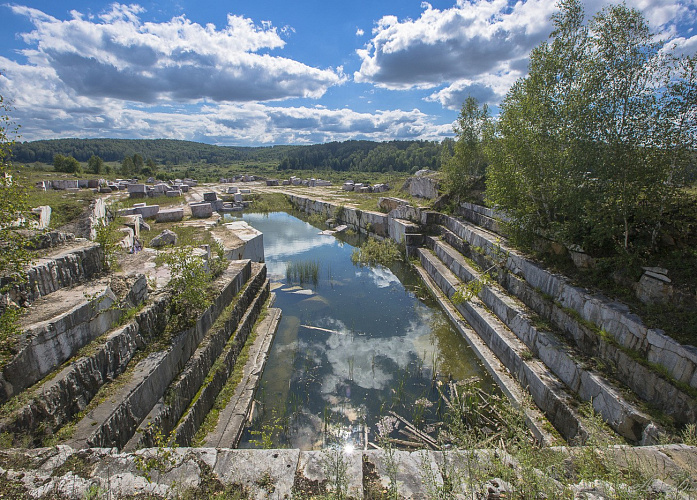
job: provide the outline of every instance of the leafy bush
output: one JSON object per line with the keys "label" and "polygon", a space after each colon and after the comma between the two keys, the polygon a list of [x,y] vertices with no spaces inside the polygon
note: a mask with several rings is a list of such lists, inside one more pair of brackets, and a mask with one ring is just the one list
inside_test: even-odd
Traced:
{"label": "leafy bush", "polygon": [[171,279],[169,284],[173,292],[172,312],[175,318],[175,326],[182,328],[191,326],[200,312],[204,310],[211,302],[207,290],[210,279],[210,275],[202,258],[194,254],[191,247],[175,247],[165,255],[164,262],[171,268]]}
{"label": "leafy bush", "polygon": [[351,258],[353,265],[367,266],[378,265],[388,266],[392,263],[403,259],[399,246],[393,240],[387,239],[381,241],[370,237],[361,247],[353,251]]}

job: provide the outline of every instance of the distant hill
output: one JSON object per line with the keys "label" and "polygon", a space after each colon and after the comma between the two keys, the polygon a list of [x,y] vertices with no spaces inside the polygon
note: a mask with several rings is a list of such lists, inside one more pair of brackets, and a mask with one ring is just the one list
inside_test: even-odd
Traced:
{"label": "distant hill", "polygon": [[73,157],[82,162],[87,162],[92,155],[97,155],[105,161],[122,161],[124,157],[139,154],[146,159],[151,158],[158,163],[175,164],[203,161],[211,163],[220,163],[243,160],[247,158],[246,148],[223,147],[188,141],[164,139],[149,140],[109,139],[57,139],[18,143],[13,146],[13,160],[18,162],[31,163],[37,161],[52,164],[54,155],[59,154]]}
{"label": "distant hill", "polygon": [[421,141],[395,141],[382,143],[369,141],[350,141],[302,146],[245,147],[215,146],[197,142],[165,139],[146,140],[138,139],[56,139],[19,143],[13,146],[12,160],[21,163],[37,162],[52,163],[54,155],[59,154],[73,157],[82,162],[87,162],[92,155],[97,155],[105,161],[121,161],[127,156],[138,154],[145,159],[152,159],[159,164],[176,165],[203,162],[220,165],[237,161],[275,162],[280,170],[317,169],[329,169],[337,171],[408,171],[421,168],[439,169],[442,144],[437,142]]}

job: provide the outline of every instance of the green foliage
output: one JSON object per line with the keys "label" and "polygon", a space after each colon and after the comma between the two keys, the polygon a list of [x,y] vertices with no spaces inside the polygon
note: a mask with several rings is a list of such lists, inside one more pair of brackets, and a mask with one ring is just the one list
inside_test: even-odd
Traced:
{"label": "green foliage", "polygon": [[105,173],[105,169],[103,160],[99,156],[93,155],[88,159],[88,168],[91,173],[99,175]]}
{"label": "green foliage", "polygon": [[351,260],[354,265],[367,266],[382,265],[387,267],[395,261],[403,260],[402,252],[396,242],[390,239],[379,240],[374,238],[368,238],[361,246],[353,251],[351,256]]}
{"label": "green foliage", "polygon": [[118,244],[123,234],[118,230],[119,226],[115,220],[110,221],[103,219],[97,221],[95,228],[96,233],[94,241],[100,244],[103,252],[102,263],[104,268],[110,270],[115,270],[118,264],[117,260],[118,256],[117,254],[121,247]]}
{"label": "green foliage", "polygon": [[342,448],[329,448],[324,450],[321,462],[324,474],[331,485],[331,491],[325,498],[336,500],[343,500],[348,498],[348,463],[346,459]]}
{"label": "green foliage", "polygon": [[259,197],[254,199],[249,209],[250,212],[261,213],[279,212],[292,210],[292,206],[285,194],[280,193],[262,193]]}
{"label": "green foliage", "polygon": [[149,483],[152,481],[152,473],[155,471],[160,474],[166,471],[176,463],[175,451],[171,446],[172,439],[165,436],[159,428],[154,434],[155,447],[156,447],[154,455],[148,452],[137,455],[134,460],[136,467],[143,475]]}
{"label": "green foliage", "polygon": [[288,426],[288,416],[279,413],[276,409],[273,409],[271,415],[259,429],[250,430],[250,434],[257,437],[255,439],[251,439],[250,442],[260,449],[274,449],[279,447],[276,443],[281,442],[281,436],[287,432]]}
{"label": "green foliage", "polygon": [[[121,162],[128,156],[133,163],[134,170],[139,168],[139,162],[133,158],[136,154],[152,160],[152,164],[146,161],[145,167],[140,165],[142,175],[168,175],[164,172],[154,168],[155,162],[168,166],[191,164],[201,162],[210,173],[210,165],[229,165],[234,162],[246,162],[249,169],[257,171],[261,165],[270,165],[273,171],[282,170],[289,173],[297,170],[325,172],[340,171],[382,172],[409,172],[422,168],[439,169],[441,145],[437,142],[421,141],[395,141],[383,143],[368,141],[350,141],[304,146],[240,147],[224,147],[186,141],[164,139],[148,140],[106,139],[54,139],[29,142],[18,144],[14,151],[14,158],[18,161],[51,163],[55,154],[68,155],[86,163],[93,155],[98,156],[106,162]],[[186,172],[182,171],[170,177],[182,176]]]}
{"label": "green foliage", "polygon": [[136,173],[136,168],[132,158],[128,156],[122,160],[120,171],[120,175],[127,177],[133,177]]}
{"label": "green foliage", "polygon": [[78,174],[82,173],[82,166],[78,160],[71,156],[65,156],[61,154],[56,154],[53,159],[53,163],[54,169],[57,172],[71,173]]}
{"label": "green foliage", "polygon": [[593,252],[637,252],[655,248],[661,227],[665,223],[667,205],[680,195],[680,187],[695,144],[694,98],[697,84],[694,58],[676,57],[670,47],[662,47],[640,13],[624,4],[606,7],[585,24],[581,1],[563,0],[558,13],[553,16],[554,28],[550,41],[537,46],[531,53],[528,76],[516,82],[504,99],[495,132],[486,144],[490,164],[487,171],[487,198],[490,203],[504,208],[510,216],[514,227],[526,233],[542,234],[562,242],[579,244]]}
{"label": "green foliage", "polygon": [[458,288],[451,298],[452,304],[458,305],[469,301],[473,298],[478,296],[482,289],[490,280],[489,276],[486,274],[481,274],[480,276],[466,283]]}
{"label": "green foliage", "polygon": [[422,168],[437,170],[440,165],[440,155],[441,147],[437,142],[421,141],[395,141],[380,143],[369,141],[347,141],[345,142],[334,142],[309,146],[288,146],[278,166],[278,170],[309,170],[316,169],[320,170],[372,172],[414,172]]}
{"label": "green foliage", "polygon": [[691,446],[697,446],[697,424],[687,424],[683,430],[681,434],[681,441],[685,444]]}
{"label": "green foliage", "polygon": [[487,163],[484,147],[484,143],[486,132],[491,126],[491,122],[486,104],[480,108],[476,99],[470,96],[466,100],[462,107],[461,111],[454,129],[457,139],[451,152],[449,143],[444,143],[442,161],[442,169],[445,174],[448,192],[457,199],[463,198],[472,185],[473,179],[484,174]]}
{"label": "green foliage", "polygon": [[20,309],[14,306],[7,306],[0,315],[0,367],[4,366],[14,353],[15,340],[21,335],[22,331],[19,324]]}
{"label": "green foliage", "polygon": [[227,269],[229,262],[227,259],[225,249],[222,243],[215,239],[211,240],[211,259],[209,263],[210,270],[213,277],[217,277],[223,274],[223,272]]}
{"label": "green foliage", "polygon": [[[11,164],[9,160],[17,130],[9,115],[10,108],[0,94],[0,280],[0,293],[4,293],[16,283],[25,280],[24,266],[32,260],[27,247],[27,239],[15,230],[23,226],[22,222],[27,216],[28,208],[25,189],[16,182],[10,172]],[[12,341],[19,332],[18,319],[18,310],[12,305],[0,304],[0,360],[4,362],[5,357],[11,348]]]}
{"label": "green foliage", "polygon": [[164,258],[164,262],[170,267],[171,277],[169,284],[173,295],[172,309],[175,319],[175,327],[180,328],[189,327],[195,322],[196,318],[211,302],[207,289],[210,281],[210,277],[203,259],[193,254],[192,247],[176,247],[168,251]]}

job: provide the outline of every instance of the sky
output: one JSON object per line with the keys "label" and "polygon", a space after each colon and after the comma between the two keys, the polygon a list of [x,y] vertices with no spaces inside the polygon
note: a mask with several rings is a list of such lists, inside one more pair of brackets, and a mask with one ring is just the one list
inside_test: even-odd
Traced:
{"label": "sky", "polygon": [[[453,136],[453,123],[468,94],[491,106],[494,112],[510,86],[526,74],[529,51],[549,36],[555,4],[547,0],[434,0],[428,3],[417,0],[217,0],[146,0],[130,4],[80,0],[29,0],[18,3],[0,4],[0,95],[12,105],[11,119],[20,126],[20,141],[57,138],[170,138],[233,146],[266,146],[278,144],[310,144],[357,139],[381,141],[400,140],[439,140]],[[653,28],[688,54],[697,53],[697,0],[626,0],[627,5],[641,10]],[[585,0],[586,15],[592,15],[607,4],[601,0]]]}

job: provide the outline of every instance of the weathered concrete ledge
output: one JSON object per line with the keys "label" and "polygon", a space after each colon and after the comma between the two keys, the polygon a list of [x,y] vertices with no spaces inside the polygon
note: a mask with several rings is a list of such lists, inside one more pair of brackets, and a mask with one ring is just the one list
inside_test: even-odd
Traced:
{"label": "weathered concrete ledge", "polygon": [[[20,347],[17,354],[4,366],[0,379],[0,402],[3,402],[40,380],[74,355],[78,350],[105,333],[121,318],[126,310],[139,304],[147,298],[147,282],[143,274],[123,280],[104,280],[68,290],[61,289],[37,301],[35,309],[39,314],[39,321],[32,324],[26,324],[33,316],[23,319],[22,326],[25,332],[19,341]],[[42,310],[41,301],[49,301],[60,304],[65,300],[66,306],[56,308],[57,315],[44,319],[46,315]],[[127,294],[117,290],[122,296],[118,297],[112,288],[118,282],[119,286],[126,282],[131,282]]]}
{"label": "weathered concrete ledge", "polygon": [[[641,411],[623,397],[619,390],[597,373],[587,370],[581,361],[575,359],[578,355],[551,333],[539,330],[529,318],[523,305],[516,303],[515,299],[506,296],[493,285],[483,285],[478,297],[531,351],[538,358],[563,382],[584,401],[592,401],[593,407],[616,432],[635,443],[641,441],[646,427],[652,423],[650,417]],[[477,273],[454,248],[434,238],[428,237],[429,245],[441,261],[457,276],[466,283],[478,278]]]}
{"label": "weathered concrete ledge", "polygon": [[[62,288],[67,288],[91,279],[103,270],[103,250],[99,244],[86,243],[82,246],[63,251],[51,257],[41,259],[27,270],[27,278],[25,282],[13,286],[8,293],[11,300],[22,306],[27,306],[41,297],[52,293]],[[10,283],[11,278],[1,278],[0,287],[4,287]]]}
{"label": "weathered concrete ledge", "polygon": [[558,444],[559,439],[548,430],[549,423],[547,419],[535,405],[526,405],[527,393],[479,335],[473,330],[423,267],[418,264],[416,270],[434,297],[448,317],[468,343],[501,390],[511,401],[516,407],[522,407],[526,415],[526,421],[528,426],[538,442],[546,446]]}
{"label": "weathered concrete ledge", "polygon": [[[267,308],[267,316],[257,327],[257,336],[249,351],[248,361],[243,369],[242,379],[237,386],[233,395],[224,410],[220,412],[218,423],[215,428],[205,439],[205,446],[216,447],[237,447],[251,408],[254,394],[259,384],[281,316],[281,310],[277,308]],[[273,297],[268,301],[273,302]]]}
{"label": "weathered concrete ledge", "polygon": [[239,354],[253,329],[254,325],[270,295],[270,285],[267,279],[261,291],[254,299],[241,321],[235,333],[233,345],[223,354],[221,366],[213,375],[211,381],[202,387],[199,397],[194,400],[178,424],[175,430],[175,442],[180,445],[189,445],[214,404],[217,397],[233,372]]}
{"label": "weathered concrete ledge", "polygon": [[456,214],[462,216],[476,225],[492,232],[505,236],[505,229],[504,224],[507,220],[505,215],[492,209],[471,203],[465,202],[461,202],[456,211]]}
{"label": "weathered concrete ledge", "polygon": [[373,233],[378,236],[383,237],[388,237],[388,215],[371,211],[364,211],[350,207],[339,206],[325,201],[312,199],[307,197],[294,195],[290,194],[288,198],[294,206],[308,214],[323,214],[327,219],[334,218],[349,226],[354,230],[365,233]]}
{"label": "weathered concrete ledge", "polygon": [[[143,340],[139,334],[138,324],[133,321],[109,334],[101,346],[97,348],[94,354],[80,358],[64,368],[56,376],[32,389],[28,401],[8,418],[0,423],[0,433],[7,432],[15,434],[27,432],[35,434],[40,427],[43,434],[53,433],[70,420],[72,416],[86,408],[101,386],[109,380],[113,379],[122,373],[138,348],[143,345]],[[35,441],[42,436],[35,436]]]}
{"label": "weathered concrete ledge", "polygon": [[593,323],[612,336],[619,345],[638,353],[650,362],[660,365],[668,371],[675,379],[697,389],[697,347],[686,345],[682,345],[659,330],[646,327],[638,316],[632,314],[624,304],[613,302],[602,296],[592,296],[582,289],[571,285],[565,278],[545,270],[502,242],[499,237],[449,216],[440,215],[441,223],[453,233],[471,245],[479,248],[494,260],[501,251],[508,253],[506,265],[509,271],[525,280],[535,289],[549,296],[564,307],[574,310],[586,321]]}
{"label": "weathered concrete ledge", "polygon": [[[660,374],[641,363],[609,339],[599,334],[566,308],[542,294],[523,279],[509,272],[499,272],[495,279],[507,292],[516,297],[536,313],[545,318],[578,348],[584,354],[601,360],[610,367],[614,377],[634,392],[639,398],[664,412],[680,424],[684,424],[697,422],[697,400]],[[491,258],[474,251],[458,237],[443,227],[440,237],[459,252],[468,256],[482,268],[486,268],[491,265]]]}
{"label": "weathered concrete ledge", "polygon": [[[515,470],[520,465],[502,450],[454,450],[446,452],[422,451],[409,452],[376,450],[347,452],[343,450],[308,451],[292,450],[241,450],[206,448],[145,449],[135,453],[120,453],[113,449],[75,450],[66,446],[30,450],[0,450],[0,476],[4,490],[20,497],[47,499],[59,498],[84,499],[90,492],[99,491],[114,498],[129,496],[146,496],[157,498],[177,498],[185,492],[201,494],[233,485],[246,498],[292,498],[328,494],[339,490],[349,498],[373,498],[393,488],[404,499],[435,498],[446,476],[451,485],[453,498],[486,498],[502,481],[486,473],[487,465],[496,460]],[[612,460],[621,466],[629,463],[649,476],[653,482],[645,490],[672,498],[693,498],[697,471],[697,448],[683,445],[644,447],[614,447],[600,450],[605,461]],[[599,494],[598,484],[580,482],[571,486],[571,492],[578,498]],[[563,457],[570,457],[579,449],[554,448]],[[148,472],[149,480],[141,464],[149,458],[154,465]],[[505,497],[517,497],[509,484]],[[539,470],[538,478],[550,480]]]}
{"label": "weathered concrete ledge", "polygon": [[[566,391],[565,387],[541,361],[533,359],[525,360],[523,355],[528,348],[475,297],[470,300],[454,306],[519,382],[522,386],[526,387],[535,402],[562,436],[569,441],[576,439],[582,442],[589,434],[582,424],[579,416],[573,407],[573,399]],[[418,249],[421,264],[449,299],[455,294],[461,282],[430,250]]]}
{"label": "weathered concrete ledge", "polygon": [[195,326],[176,335],[168,349],[150,355],[136,366],[129,381],[123,385],[117,393],[85,416],[77,425],[74,435],[69,444],[76,447],[109,446],[123,447],[141,422],[164,394],[171,381],[182,369],[214,322],[248,280],[251,274],[251,263],[247,261],[231,262],[227,271],[219,279],[219,283],[223,284],[221,292],[211,305],[198,319]]}
{"label": "weathered concrete ledge", "polygon": [[[155,433],[158,431],[168,436],[175,428],[194,398],[202,395],[203,391],[208,390],[210,383],[203,387],[204,382],[217,359],[221,357],[230,338],[238,329],[249,309],[258,296],[266,280],[266,267],[261,265],[254,265],[251,278],[244,288],[237,296],[232,310],[221,328],[209,331],[182,371],[169,387],[164,395],[156,404],[139,426],[134,435],[123,448],[128,451],[155,445]],[[239,342],[235,337],[235,345]]]}

